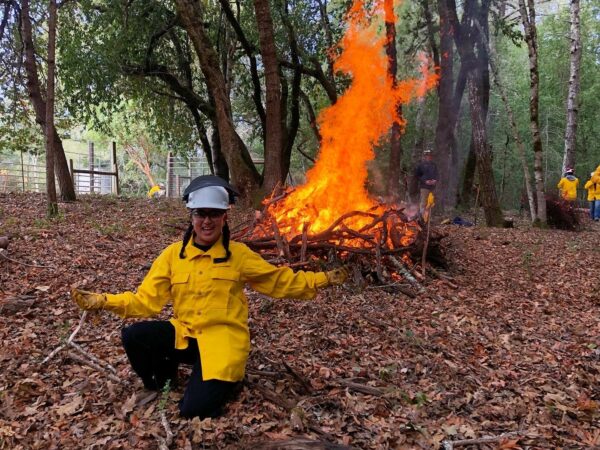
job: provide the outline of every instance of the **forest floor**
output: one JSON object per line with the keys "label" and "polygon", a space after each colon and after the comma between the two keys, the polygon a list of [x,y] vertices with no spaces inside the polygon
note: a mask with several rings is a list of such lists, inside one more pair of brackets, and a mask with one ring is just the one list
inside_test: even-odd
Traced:
{"label": "forest floor", "polygon": [[[177,406],[182,387],[152,399],[131,370],[120,343],[120,329],[126,322],[108,313],[91,314],[74,340],[88,352],[113,365],[120,383],[84,363],[73,348],[65,348],[43,365],[42,360],[69,336],[79,323],[80,313],[67,294],[73,285],[93,291],[116,292],[135,289],[159,251],[182,236],[178,227],[186,225],[186,213],[181,202],[87,196],[74,203],[60,205],[60,218],[47,221],[44,196],[31,194],[0,194],[0,235],[11,235],[9,248],[0,259],[0,449],[154,449],[167,436],[159,415],[165,414],[173,434],[171,449],[239,448],[337,448],[325,442],[357,448],[438,449],[447,440],[446,448],[588,448],[600,445],[600,289],[599,262],[600,226],[590,222],[579,232],[532,229],[525,225],[512,229],[467,228],[448,225],[435,227],[448,234],[443,242],[449,263],[448,278],[427,278],[424,293],[413,299],[372,286],[360,291],[354,286],[322,290],[315,301],[273,300],[249,291],[252,344],[246,385],[221,418],[199,421],[179,418]],[[468,446],[459,440],[496,437],[491,443]]]}

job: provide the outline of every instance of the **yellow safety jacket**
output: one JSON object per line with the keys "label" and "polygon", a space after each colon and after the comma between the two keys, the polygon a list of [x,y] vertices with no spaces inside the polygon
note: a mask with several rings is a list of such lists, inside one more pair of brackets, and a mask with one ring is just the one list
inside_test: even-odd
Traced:
{"label": "yellow safety jacket", "polygon": [[587,200],[589,201],[600,200],[600,175],[594,173],[589,180],[585,183],[584,188],[588,190]]}
{"label": "yellow safety jacket", "polygon": [[157,258],[136,293],[107,294],[106,308],[123,317],[148,317],[158,314],[168,302],[172,300],[174,315],[170,321],[175,327],[175,349],[185,349],[188,345],[188,337],[197,339],[200,354],[203,380],[217,379],[227,381],[239,381],[243,379],[250,346],[247,299],[243,291],[246,282],[256,291],[277,298],[286,297],[308,299],[314,298],[318,288],[328,286],[327,278],[324,272],[294,272],[290,268],[273,266],[242,243],[230,242],[231,257],[225,262],[215,262],[215,258],[224,258],[225,252],[221,239],[205,252],[196,247],[190,242],[185,249],[186,259],[180,259],[181,241],[168,246]]}
{"label": "yellow safety jacket", "polygon": [[159,186],[157,185],[155,185],[148,191],[147,196],[148,198],[152,198],[153,197],[155,193],[159,192],[161,190]]}
{"label": "yellow safety jacket", "polygon": [[562,177],[557,186],[560,191],[562,198],[566,200],[576,200],[577,196],[577,188],[580,180],[575,177],[571,177],[572,179],[566,177]]}

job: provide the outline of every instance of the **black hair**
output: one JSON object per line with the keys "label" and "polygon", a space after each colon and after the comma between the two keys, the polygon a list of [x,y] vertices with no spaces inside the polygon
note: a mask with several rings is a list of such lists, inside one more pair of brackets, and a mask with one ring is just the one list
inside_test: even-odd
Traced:
{"label": "black hair", "polygon": [[193,234],[193,225],[190,221],[190,223],[183,237],[183,241],[181,250],[179,255],[180,259],[185,259],[186,255],[185,254],[185,249],[191,238]]}
{"label": "black hair", "polygon": [[[214,261],[216,263],[222,263],[228,261],[231,255],[231,252],[229,248],[230,238],[230,230],[228,226],[227,222],[225,222],[222,231],[222,235],[223,245],[226,251],[225,257],[219,258],[215,258]],[[180,259],[185,259],[185,249],[191,238],[193,234],[193,225],[194,224],[190,223],[184,235],[183,240],[182,246],[179,255]]]}
{"label": "black hair", "polygon": [[225,222],[222,231],[222,237],[223,245],[226,251],[226,255],[224,257],[220,258],[216,258],[214,259],[214,263],[222,263],[228,261],[231,255],[231,251],[229,250],[230,236],[230,230],[228,226],[227,222]]}

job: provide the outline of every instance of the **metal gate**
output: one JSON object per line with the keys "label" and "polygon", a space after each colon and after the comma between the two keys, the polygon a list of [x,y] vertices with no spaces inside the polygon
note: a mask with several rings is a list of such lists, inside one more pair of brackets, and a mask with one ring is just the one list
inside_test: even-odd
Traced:
{"label": "metal gate", "polygon": [[167,157],[167,169],[166,192],[166,197],[176,198],[181,197],[185,189],[194,178],[201,175],[211,174],[210,169],[207,161],[205,155],[190,157],[174,156],[170,151]]}
{"label": "metal gate", "polygon": [[[118,174],[115,163],[116,153],[115,145],[113,142],[112,157],[100,156],[94,154],[92,142],[88,155],[65,152],[65,156],[71,162],[70,170],[75,190],[77,194],[95,193],[104,194],[118,193]],[[0,192],[31,192],[46,193],[46,162],[44,153],[38,155],[22,152],[18,154],[2,155],[0,162]],[[57,182],[56,187],[58,194],[60,191],[60,187]]]}

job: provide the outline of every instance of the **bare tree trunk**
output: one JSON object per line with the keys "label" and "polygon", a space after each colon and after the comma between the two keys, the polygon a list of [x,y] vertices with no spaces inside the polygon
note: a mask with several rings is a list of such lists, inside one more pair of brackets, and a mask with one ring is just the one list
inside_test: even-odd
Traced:
{"label": "bare tree trunk", "polygon": [[58,208],[55,182],[54,159],[55,161],[54,138],[54,114],[55,92],[55,53],[56,47],[57,9],[56,0],[49,0],[49,7],[48,32],[48,41],[47,68],[48,72],[46,106],[45,114],[46,118],[45,134],[46,148],[46,186],[48,202],[47,213],[49,217],[55,217],[58,213]]}
{"label": "bare tree trunk", "polygon": [[[470,196],[473,189],[473,183],[475,176],[476,157],[474,153],[472,140],[466,153],[462,149],[458,149],[456,137],[458,133],[459,120],[462,101],[466,89],[468,72],[467,65],[461,63],[456,79],[454,90],[452,112],[452,131],[450,145],[450,173],[455,174],[461,173],[460,163],[464,165],[464,171],[465,175],[462,187],[459,187],[461,181],[458,175],[449,177],[449,181],[448,192],[446,196],[449,200],[452,206],[465,203],[467,206],[470,202]],[[473,167],[470,171],[469,160],[472,155],[473,161]]]}
{"label": "bare tree trunk", "polygon": [[228,181],[229,181],[229,169],[221,148],[220,138],[217,126],[216,127],[216,120],[213,124],[213,129],[211,137],[211,141],[212,157],[214,165],[215,174],[220,177]]}
{"label": "bare tree trunk", "polygon": [[300,98],[304,104],[307,111],[309,125],[320,145],[322,137],[321,139],[320,131],[318,127],[316,116],[314,109],[309,97],[305,92],[301,90],[299,94]]}
{"label": "bare tree trunk", "polygon": [[246,194],[258,188],[261,178],[252,161],[248,150],[236,131],[233,123],[230,100],[227,94],[224,76],[219,66],[218,56],[204,30],[202,2],[197,2],[193,0],[176,0],[176,7],[186,31],[194,46],[207,87],[214,99],[221,149],[227,161],[231,174],[233,183],[242,194]]}
{"label": "bare tree trunk", "polygon": [[[425,145],[425,129],[427,129],[429,124],[426,124],[427,120],[425,112],[425,97],[417,98],[417,113],[415,121],[415,128],[416,132],[414,145],[411,154],[410,167],[416,167],[422,155]],[[412,173],[407,176],[407,200],[412,203],[418,203],[419,199],[419,190],[417,178]]]}
{"label": "bare tree trunk", "polygon": [[[400,180],[402,153],[402,147],[401,143],[402,129],[401,125],[398,121],[394,121],[391,132],[390,145],[390,154],[388,168],[387,191],[387,195],[393,199],[397,200],[401,197]],[[394,4],[393,0],[384,0],[386,36],[386,52],[388,60],[388,76],[391,77],[394,88],[397,84],[397,61],[396,38]],[[399,117],[402,117],[402,107],[400,103],[395,107]]]}
{"label": "bare tree trunk", "polygon": [[[287,98],[284,100],[282,95],[282,109],[283,113],[282,118],[283,135],[282,176],[284,181],[288,177],[291,161],[292,150],[296,139],[300,123],[300,104],[302,73],[300,69],[300,64],[299,49],[295,31],[289,18],[288,1],[284,0],[281,16],[282,21],[287,31],[291,59],[296,67],[293,71],[291,83],[291,94],[289,98],[289,120],[287,120],[288,114]],[[282,82],[286,79],[284,74],[281,74]]]}
{"label": "bare tree trunk", "polygon": [[470,72],[467,82],[471,115],[473,140],[477,156],[477,168],[478,172],[482,204],[484,210],[487,226],[503,226],[504,220],[497,196],[496,191],[492,167],[492,156],[487,139],[487,133],[485,119],[483,109],[481,103],[481,88],[478,84],[480,79],[479,71],[474,69]]}
{"label": "bare tree trunk", "polygon": [[492,165],[492,154],[487,135],[487,115],[489,100],[489,88],[488,55],[484,45],[488,38],[486,30],[481,33],[474,28],[472,23],[477,20],[484,21],[487,26],[489,7],[489,0],[483,0],[480,6],[476,0],[468,0],[464,5],[464,10],[461,25],[458,24],[455,6],[448,8],[452,23],[455,27],[455,38],[461,61],[461,72],[463,67],[468,71],[467,84],[471,122],[472,144],[475,151],[482,204],[488,226],[503,226],[504,221],[497,195]]}
{"label": "bare tree trunk", "polygon": [[[327,48],[333,48],[335,43],[333,38],[333,34],[331,30],[327,9],[327,0],[317,0],[319,7],[320,17],[327,45]],[[327,57],[327,70],[329,79],[333,81],[335,76],[333,65],[333,58]],[[335,101],[331,102],[334,103]]]}
{"label": "bare tree trunk", "polygon": [[271,192],[277,185],[283,182],[282,165],[283,142],[281,90],[281,84],[277,54],[275,45],[272,18],[268,0],[254,0],[255,13],[258,30],[260,47],[265,76],[266,102],[266,128],[264,148],[264,159],[263,186],[267,192]]}
{"label": "bare tree trunk", "polygon": [[470,207],[474,186],[477,162],[473,133],[471,136],[468,153],[464,165],[462,187],[460,191],[460,196],[459,203],[464,207]]}
{"label": "bare tree trunk", "polygon": [[[515,116],[509,102],[505,87],[501,81],[500,75],[496,63],[496,55],[493,46],[488,45],[487,49],[489,57],[489,61],[493,76],[493,79],[498,89],[508,117],[511,130],[516,144],[524,175],[524,182],[528,199],[532,222],[537,218],[536,210],[535,197],[533,191],[531,177],[526,158],[526,152],[524,144],[517,127]],[[480,33],[484,33],[479,22],[475,22],[475,26],[478,27]]]}
{"label": "bare tree trunk", "polygon": [[228,0],[219,0],[220,4],[225,15],[236,33],[238,40],[249,60],[250,66],[250,71],[253,89],[253,100],[255,104],[256,110],[261,122],[263,139],[264,138],[266,127],[266,114],[262,104],[261,93],[261,85],[257,67],[256,56],[255,58],[256,48],[247,40],[246,36],[232,10]]}
{"label": "bare tree trunk", "polygon": [[[46,127],[46,103],[41,94],[41,84],[39,80],[33,42],[31,20],[29,14],[29,0],[22,0],[21,5],[21,26],[24,51],[24,64],[27,76],[26,86],[30,100],[35,112],[36,121],[45,131]],[[55,174],[60,186],[61,198],[66,201],[74,201],[76,197],[72,179],[69,170],[61,140],[54,126],[53,125],[54,155],[54,164]]]}
{"label": "bare tree trunk", "polygon": [[453,64],[454,56],[453,37],[456,29],[451,22],[450,13],[452,8],[456,8],[453,2],[445,0],[438,0],[438,12],[440,19],[440,78],[438,86],[438,118],[435,136],[435,150],[434,155],[439,171],[440,182],[437,187],[440,208],[445,209],[448,202],[447,195],[450,182],[451,141],[453,137],[452,108],[453,104]]}
{"label": "bare tree trunk", "polygon": [[537,202],[537,216],[536,220],[543,226],[547,223],[545,192],[544,179],[543,150],[539,127],[539,75],[537,47],[537,33],[535,21],[535,8],[533,0],[528,0],[528,8],[525,4],[525,0],[519,0],[519,9],[522,21],[525,31],[525,39],[528,45],[530,80],[530,127],[532,135],[534,156],[534,172]]}
{"label": "bare tree trunk", "polygon": [[208,136],[206,128],[203,123],[199,113],[196,109],[190,108],[196,127],[198,131],[199,137],[211,174],[215,175],[215,169],[213,160],[212,149]]}
{"label": "bare tree trunk", "polygon": [[440,67],[440,59],[439,52],[436,41],[435,36],[435,28],[432,15],[430,9],[429,0],[420,0],[421,5],[423,9],[424,18],[426,23],[427,33],[430,48],[433,61],[435,67]]}
{"label": "bare tree trunk", "polygon": [[571,23],[570,32],[570,75],[567,101],[567,105],[564,155],[563,162],[563,174],[567,168],[574,168],[576,160],[576,139],[578,108],[577,104],[580,87],[581,38],[580,37],[580,4],[579,0],[570,0],[570,19]]}
{"label": "bare tree trunk", "polygon": [[127,143],[122,147],[133,163],[137,166],[147,179],[150,186],[154,186],[156,184],[152,174],[150,156],[151,152],[149,148],[149,144],[143,136],[137,138],[137,143]]}

